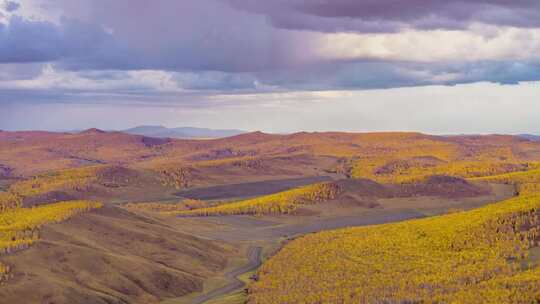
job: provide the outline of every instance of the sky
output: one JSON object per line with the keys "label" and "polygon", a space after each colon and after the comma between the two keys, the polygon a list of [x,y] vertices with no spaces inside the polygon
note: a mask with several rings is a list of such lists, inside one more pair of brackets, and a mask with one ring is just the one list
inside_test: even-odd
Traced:
{"label": "sky", "polygon": [[138,125],[191,126],[280,132],[309,131],[418,131],[436,134],[477,133],[540,133],[540,1],[534,0],[272,0],[114,0],[0,0],[0,130],[74,130],[95,127],[103,129],[124,129]]}

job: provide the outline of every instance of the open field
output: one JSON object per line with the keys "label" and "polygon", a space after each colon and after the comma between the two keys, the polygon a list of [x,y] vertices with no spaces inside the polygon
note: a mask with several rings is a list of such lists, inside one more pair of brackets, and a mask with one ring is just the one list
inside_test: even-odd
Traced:
{"label": "open field", "polygon": [[297,187],[331,180],[330,176],[313,176],[309,177],[284,179],[269,180],[256,182],[223,185],[190,189],[175,193],[178,196],[195,199],[206,200],[228,200],[267,195]]}

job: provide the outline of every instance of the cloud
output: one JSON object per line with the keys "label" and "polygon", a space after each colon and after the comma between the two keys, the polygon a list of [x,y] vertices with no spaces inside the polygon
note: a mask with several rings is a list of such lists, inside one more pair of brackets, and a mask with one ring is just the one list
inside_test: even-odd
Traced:
{"label": "cloud", "polygon": [[[251,1],[243,0],[155,1],[137,0],[95,1],[49,0],[26,1],[18,10],[5,11],[0,23],[0,106],[10,103],[41,104],[49,103],[78,104],[131,104],[160,107],[175,104],[188,108],[216,106],[215,95],[232,104],[254,94],[285,94],[341,90],[368,90],[439,85],[455,86],[460,84],[489,81],[504,84],[516,84],[540,79],[540,2],[519,0],[513,1],[491,0],[464,1],[328,0],[315,1],[299,0]],[[261,99],[253,98],[249,102],[258,103]]]}
{"label": "cloud", "polygon": [[259,85],[257,77],[255,75],[248,73],[228,73],[213,71],[209,72],[189,73],[175,73],[175,79],[181,87],[190,90],[205,90],[224,91],[247,90],[255,90]]}
{"label": "cloud", "polygon": [[438,30],[434,31],[410,31],[388,34],[367,34],[345,33],[321,35],[319,45],[314,55],[329,60],[352,59],[368,59],[398,61],[424,62],[464,61],[509,60],[540,59],[540,29],[525,29],[476,25],[465,31]]}
{"label": "cloud", "polygon": [[110,36],[104,30],[98,26],[81,22],[73,19],[64,18],[59,25],[46,21],[36,21],[30,20],[14,15],[9,20],[7,24],[0,23],[0,63],[16,63],[45,62],[59,60],[65,60],[69,61],[72,57],[82,61],[90,54],[98,52],[100,48]]}
{"label": "cloud", "polygon": [[0,82],[14,80],[18,80],[31,79],[39,76],[43,68],[43,64],[39,63],[18,64],[12,63],[6,64],[0,64]]}
{"label": "cloud", "polygon": [[75,92],[126,92],[139,93],[144,92],[148,93],[155,92],[176,92],[182,90],[173,79],[173,75],[169,72],[148,70],[140,71],[91,71],[79,72],[59,70],[50,64],[45,64],[37,76],[32,78],[0,81],[0,89],[10,90],[44,90],[59,91],[63,90]]}
{"label": "cloud", "polygon": [[[240,0],[160,1],[149,3],[143,0],[93,1],[78,1],[57,0],[50,2],[65,10],[58,23],[30,20],[16,15],[6,24],[0,26],[0,62],[54,62],[60,67],[70,70],[160,70],[183,72],[257,73],[261,72],[291,70],[342,61],[384,60],[390,62],[425,62],[495,60],[529,60],[540,56],[540,29],[508,27],[506,20],[513,16],[534,13],[535,1],[516,1],[509,3],[493,0],[461,2],[451,1],[433,1],[421,7],[414,1],[404,2],[388,1],[244,1]],[[302,22],[306,18],[317,24],[333,23],[336,28],[330,32],[317,32],[317,27],[308,32],[293,30],[295,26],[276,27],[274,14]],[[452,20],[463,20],[462,26],[451,26],[452,30],[435,30],[413,24],[425,16],[440,21],[439,15]],[[353,26],[371,28],[372,34],[353,32]],[[499,13],[489,13],[493,22],[486,25],[479,16],[492,11]]]}
{"label": "cloud", "polygon": [[275,29],[268,25],[264,17],[239,11],[218,0],[184,1],[159,1],[151,2],[140,0],[121,0],[117,1],[88,1],[75,5],[60,1],[65,8],[65,14],[88,23],[99,24],[108,30],[115,39],[101,52],[92,54],[84,60],[72,60],[64,63],[67,69],[158,69],[180,71],[205,71],[244,72],[289,67],[301,63],[304,57],[299,54],[305,40],[304,34]]}
{"label": "cloud", "polygon": [[[50,64],[41,65],[27,64],[25,69],[19,69],[17,65],[0,65],[0,104],[13,102],[26,103],[36,103],[57,102],[77,104],[97,103],[140,104],[156,106],[177,104],[186,107],[211,106],[206,101],[214,95],[229,95],[227,102],[232,103],[235,99],[242,100],[244,96],[266,93],[285,93],[333,90],[366,90],[437,85],[453,85],[485,81],[489,81],[504,84],[516,84],[534,79],[540,79],[540,62],[494,61],[452,63],[412,63],[408,62],[392,63],[381,61],[346,62],[346,61],[304,67],[293,70],[275,71],[266,71],[254,73],[198,72],[179,72],[156,70],[138,70],[134,71],[106,70],[69,71]],[[11,74],[15,69],[19,74]]]}
{"label": "cloud", "polygon": [[458,1],[454,0],[435,0],[431,1],[417,0],[400,1],[392,0],[367,0],[363,1],[349,0],[323,0],[319,1],[301,0],[282,0],[268,1],[246,0],[226,0],[239,9],[266,16],[274,26],[283,28],[327,32],[336,32],[351,31],[368,33],[379,32],[395,32],[404,29],[464,29],[473,23],[481,23],[493,25],[524,27],[540,27],[540,3],[535,0],[519,0],[515,1],[487,0]]}
{"label": "cloud", "polygon": [[491,60],[467,62],[446,62],[436,63],[371,61],[350,61],[336,62],[296,69],[291,71],[257,73],[258,82],[267,86],[289,91],[300,90],[357,90],[438,85],[453,85],[487,81],[504,84],[515,84],[522,82],[540,79],[540,61],[497,61]]}
{"label": "cloud", "polygon": [[12,1],[7,0],[5,1],[4,2],[4,6],[7,12],[14,12],[19,9],[20,5],[19,3]]}

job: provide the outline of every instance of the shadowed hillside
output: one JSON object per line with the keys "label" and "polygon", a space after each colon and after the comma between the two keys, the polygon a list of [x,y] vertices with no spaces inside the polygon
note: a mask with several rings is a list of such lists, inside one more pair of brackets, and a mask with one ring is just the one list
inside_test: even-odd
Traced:
{"label": "shadowed hillside", "polygon": [[11,268],[9,281],[0,287],[1,303],[155,303],[162,299],[180,296],[200,290],[204,279],[225,267],[227,257],[234,253],[233,249],[215,242],[194,237],[162,223],[135,215],[117,208],[104,207],[103,209],[73,218],[63,223],[44,227],[40,233],[40,241],[28,249],[20,252],[15,255],[3,256],[2,261]]}

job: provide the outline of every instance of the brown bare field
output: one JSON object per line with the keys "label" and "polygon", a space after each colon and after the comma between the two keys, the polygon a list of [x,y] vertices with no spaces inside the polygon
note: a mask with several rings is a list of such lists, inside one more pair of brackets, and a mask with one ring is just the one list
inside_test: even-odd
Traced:
{"label": "brown bare field", "polygon": [[266,195],[287,190],[297,187],[331,180],[331,177],[327,176],[311,176],[311,177],[276,179],[254,182],[235,184],[230,184],[215,186],[188,189],[175,194],[182,197],[205,200],[226,200],[244,198]]}

